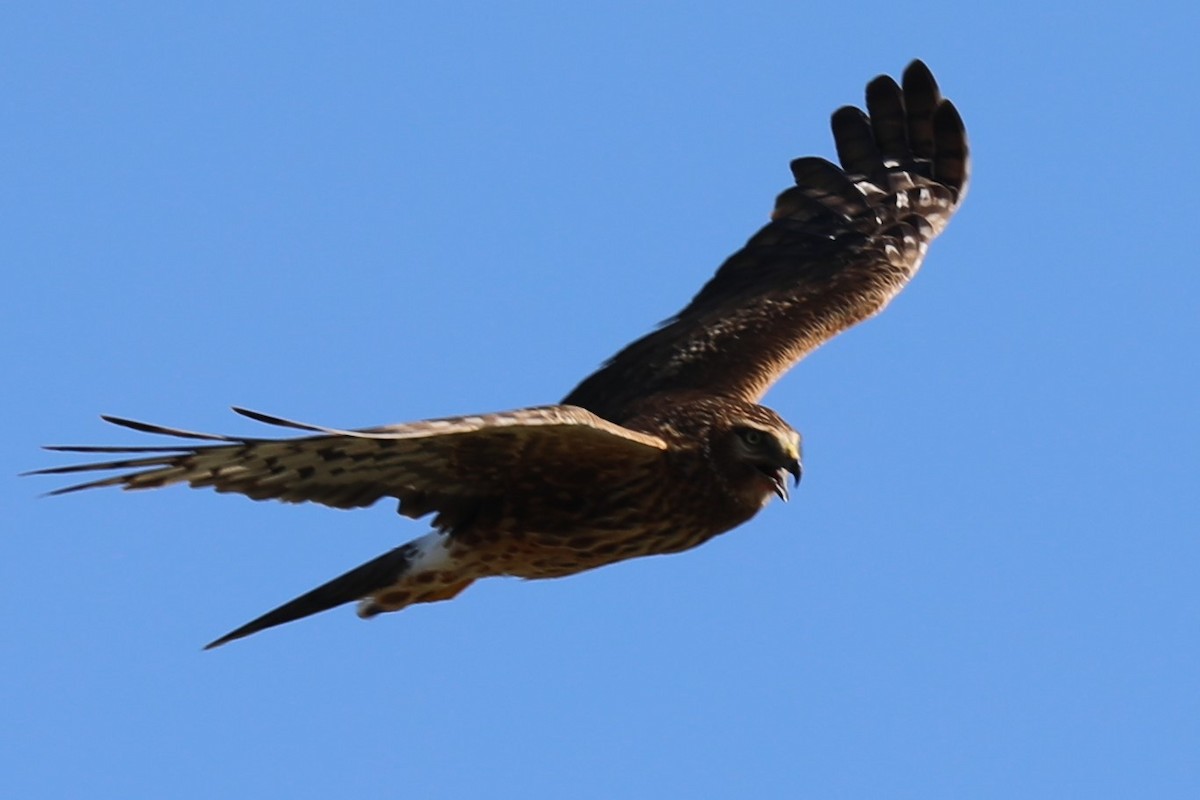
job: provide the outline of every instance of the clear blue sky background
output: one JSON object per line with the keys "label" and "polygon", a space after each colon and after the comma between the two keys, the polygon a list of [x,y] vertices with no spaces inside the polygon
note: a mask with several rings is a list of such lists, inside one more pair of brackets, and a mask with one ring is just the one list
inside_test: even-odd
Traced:
{"label": "clear blue sky background", "polygon": [[977,160],[970,198],[917,279],[884,314],[830,343],[788,375],[767,400],[806,434],[806,479],[791,503],[698,550],[551,582],[485,581],[454,601],[362,623],[346,608],[204,654],[199,645],[281,601],[424,530],[383,506],[354,514],[185,491],[36,498],[59,481],[9,478],[1,482],[0,603],[4,629],[0,793],[6,797],[1047,798],[1200,796],[1200,503],[1196,484],[1200,265],[1196,260],[1198,15],[1190,6],[922,3],[484,4],[9,4],[0,14],[0,239],[5,475],[61,461],[35,449],[43,443],[152,443],[99,423],[100,411],[226,433],[261,430],[225,410],[231,403],[331,425],[355,426],[554,402],[611,352],[676,310],[765,219],[793,156],[833,154],[826,119],[877,74],[925,58],[965,116]]}

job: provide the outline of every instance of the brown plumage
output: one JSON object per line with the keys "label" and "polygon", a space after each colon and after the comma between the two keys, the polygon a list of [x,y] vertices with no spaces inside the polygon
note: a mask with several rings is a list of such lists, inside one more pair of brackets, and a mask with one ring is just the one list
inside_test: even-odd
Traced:
{"label": "brown plumage", "polygon": [[299,438],[261,439],[195,433],[110,417],[105,420],[136,430],[199,442],[160,447],[52,447],[71,452],[122,454],[119,460],[38,470],[39,475],[119,469],[119,474],[51,492],[58,494],[94,487],[153,488],[178,483],[288,502],[315,502],[339,508],[367,507],[383,497],[398,498],[400,513],[416,518],[432,514],[432,530],[221,637],[209,647],[355,600],[362,617],[453,597],[476,579],[496,575],[536,578],[560,577],[636,556],[676,552],[691,548],[750,519],[774,495],[787,499],[787,477],[800,478],[800,436],[772,410],[756,404],[771,384],[804,355],[837,333],[881,310],[915,273],[931,240],[942,230],[967,191],[968,159],[963,123],[922,62],[914,61],[904,74],[902,87],[883,75],[867,86],[867,114],[849,106],[834,113],[832,125],[841,167],[812,156],[791,163],[796,185],[779,196],[770,222],[724,263],[686,308],[656,331],[632,343],[573,390],[560,405],[355,430],[329,429],[236,409],[261,422],[307,432]]}

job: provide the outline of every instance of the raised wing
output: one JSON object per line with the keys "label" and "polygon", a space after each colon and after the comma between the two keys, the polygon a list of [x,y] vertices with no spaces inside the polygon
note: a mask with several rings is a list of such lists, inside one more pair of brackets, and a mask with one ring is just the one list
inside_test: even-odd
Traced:
{"label": "raised wing", "polygon": [[846,328],[879,312],[917,271],[930,241],[940,233],[965,196],[970,165],[964,126],[954,106],[942,97],[932,74],[922,62],[914,60],[904,72],[902,88],[889,76],[879,76],[866,87],[867,114],[849,105],[833,114],[832,127],[841,167],[816,157],[800,158],[790,164],[797,184],[779,195],[771,222],[729,258],[686,308],[654,332],[630,344],[563,399],[615,422],[627,420],[640,400],[664,391],[695,390],[756,402],[781,375],[806,354]]}
{"label": "raised wing", "polygon": [[51,495],[108,486],[136,489],[155,488],[179,483],[246,495],[254,500],[310,501],[342,509],[369,506],[384,496],[400,499],[400,513],[415,517],[438,511],[437,526],[450,528],[481,501],[502,496],[510,487],[549,481],[570,487],[572,481],[593,482],[607,471],[620,475],[660,457],[667,445],[661,439],[614,425],[580,408],[557,405],[356,430],[340,430],[290,421],[238,408],[234,411],[261,422],[317,434],[291,439],[244,438],[192,432],[112,417],[105,421],[143,432],[217,443],[213,444],[142,447],[51,446],[49,450],[134,456],[116,460],[42,469],[28,474],[58,474],[118,470],[119,474],[56,490]]}

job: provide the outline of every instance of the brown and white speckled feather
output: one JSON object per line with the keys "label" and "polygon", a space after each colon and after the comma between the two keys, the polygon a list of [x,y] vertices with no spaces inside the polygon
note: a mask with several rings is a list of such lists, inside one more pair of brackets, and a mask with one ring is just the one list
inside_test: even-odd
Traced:
{"label": "brown and white speckled feather", "polygon": [[292,503],[310,501],[342,509],[369,506],[384,496],[400,499],[400,512],[416,518],[435,511],[442,515],[434,525],[453,526],[454,515],[480,499],[501,494],[512,485],[535,485],[543,473],[574,474],[583,463],[590,473],[629,469],[632,464],[654,460],[667,445],[660,438],[619,427],[584,410],[561,405],[352,430],[341,430],[300,423],[242,409],[234,410],[260,422],[317,433],[313,436],[285,439],[242,438],[193,432],[108,416],[106,421],[139,431],[221,444],[137,447],[51,446],[51,450],[91,453],[137,454],[141,457],[37,470],[34,474],[62,474],[116,470],[132,470],[50,492],[63,494],[90,488],[117,486],[129,490],[161,487],[179,483],[246,495],[255,500],[274,499]]}
{"label": "brown and white speckled feather", "polygon": [[635,412],[642,400],[657,393],[693,389],[756,402],[789,367],[837,333],[879,312],[917,272],[931,240],[942,231],[966,193],[969,167],[965,128],[952,103],[943,99],[930,71],[916,60],[905,71],[902,88],[886,75],[874,79],[867,88],[868,114],[849,106],[833,114],[832,127],[842,167],[816,157],[799,158],[791,164],[797,185],[779,195],[771,221],[723,264],[687,307],[658,330],[629,345],[563,399],[619,423]]}

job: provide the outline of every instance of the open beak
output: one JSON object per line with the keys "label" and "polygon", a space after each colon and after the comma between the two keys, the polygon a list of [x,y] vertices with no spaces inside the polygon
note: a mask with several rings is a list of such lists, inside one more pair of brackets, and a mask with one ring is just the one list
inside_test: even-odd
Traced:
{"label": "open beak", "polygon": [[787,482],[787,478],[790,474],[793,478],[793,485],[795,486],[799,484],[802,474],[802,467],[798,459],[794,459],[785,465],[778,468],[771,477],[775,493],[782,501],[787,502],[789,498],[789,492]]}

